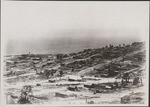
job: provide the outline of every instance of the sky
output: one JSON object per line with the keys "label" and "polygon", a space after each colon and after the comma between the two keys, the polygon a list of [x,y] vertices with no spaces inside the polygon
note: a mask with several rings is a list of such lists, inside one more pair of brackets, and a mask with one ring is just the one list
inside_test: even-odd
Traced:
{"label": "sky", "polygon": [[41,54],[66,53],[77,52],[89,48],[99,48],[111,44],[116,45],[125,43],[128,44],[138,41],[145,41],[149,31],[149,2],[126,2],[117,2],[109,1],[111,2],[97,1],[85,1],[87,2],[81,1],[56,1],[58,2],[50,1],[2,1],[1,6],[2,4],[2,47],[5,54],[25,54],[30,52],[34,54]]}

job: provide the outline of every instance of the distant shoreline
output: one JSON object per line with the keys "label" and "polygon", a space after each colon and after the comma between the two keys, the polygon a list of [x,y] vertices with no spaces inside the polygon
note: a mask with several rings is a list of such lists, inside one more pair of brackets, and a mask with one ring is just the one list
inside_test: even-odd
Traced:
{"label": "distant shoreline", "polygon": [[[44,53],[46,54],[42,53],[40,54],[38,53],[34,53],[36,54],[32,53],[30,54],[33,55],[52,55],[63,54],[68,54],[81,52],[85,50],[92,49],[90,50],[96,49],[100,49],[104,47],[106,47],[105,46],[98,48],[93,48],[95,47],[91,48],[85,48],[80,51],[72,52],[67,52],[65,53],[65,52],[51,53]],[[9,54],[5,55],[4,56],[4,57],[17,56],[26,55],[30,55],[26,53],[22,54],[13,54],[7,55]],[[145,43],[147,41],[144,41],[138,42],[136,40],[136,42],[133,42],[131,44],[127,44],[125,45],[130,45],[133,43]],[[107,45],[106,46],[107,46],[111,45],[109,44]],[[116,46],[118,45],[113,45]],[[121,45],[123,45],[122,43]]]}

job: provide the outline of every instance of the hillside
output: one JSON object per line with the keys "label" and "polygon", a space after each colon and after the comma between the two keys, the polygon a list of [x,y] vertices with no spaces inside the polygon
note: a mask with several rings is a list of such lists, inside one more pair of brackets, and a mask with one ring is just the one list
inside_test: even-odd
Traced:
{"label": "hillside", "polygon": [[[18,101],[22,101],[18,99],[24,96],[22,90],[28,91],[23,88],[32,88],[32,95],[28,99],[30,103],[39,104],[54,104],[58,102],[60,103],[69,104],[72,102],[72,104],[114,104],[127,103],[140,104],[144,102],[145,94],[143,90],[145,87],[145,69],[146,55],[145,42],[135,42],[131,44],[115,46],[111,45],[96,49],[86,49],[80,52],[67,54],[55,54],[57,55],[47,54],[43,55],[39,54],[29,54],[10,56],[6,56],[4,62],[4,75],[5,89],[6,95],[8,99],[8,104],[12,103],[18,104]],[[107,99],[105,98],[110,97]]]}
{"label": "hillside", "polygon": [[[110,45],[108,46],[96,49],[86,49],[83,51],[76,53],[65,54],[49,55],[36,55],[30,54],[14,56],[9,57],[5,62],[6,62],[6,71],[5,73],[15,72],[19,71],[18,75],[19,74],[23,74],[27,72],[35,72],[35,69],[39,70],[37,71],[48,69],[58,69],[62,70],[66,73],[71,72],[76,73],[81,71],[81,70],[96,66],[89,74],[105,75],[108,74],[108,76],[112,76],[117,74],[118,73],[114,74],[112,73],[119,71],[129,70],[136,67],[140,66],[141,64],[145,62],[145,43],[143,42],[135,42],[130,45],[125,45],[125,44],[117,46]],[[107,73],[109,72],[113,75]]]}

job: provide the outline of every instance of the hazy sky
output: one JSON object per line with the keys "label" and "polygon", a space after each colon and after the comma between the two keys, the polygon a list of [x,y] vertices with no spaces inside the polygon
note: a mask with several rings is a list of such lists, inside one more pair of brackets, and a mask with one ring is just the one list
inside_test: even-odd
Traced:
{"label": "hazy sky", "polygon": [[22,2],[16,1],[2,1],[2,43],[7,54],[21,54],[30,52],[33,53],[55,53],[76,52],[86,48],[96,48],[104,46],[110,44],[110,43],[116,45],[122,43],[131,43],[135,41],[144,41],[146,36],[148,36],[149,28],[149,2],[122,2],[124,1],[118,2],[103,2],[98,1],[88,2],[89,1],[84,2],[70,1],[71,2],[59,1],[55,2],[49,1],[20,1]]}

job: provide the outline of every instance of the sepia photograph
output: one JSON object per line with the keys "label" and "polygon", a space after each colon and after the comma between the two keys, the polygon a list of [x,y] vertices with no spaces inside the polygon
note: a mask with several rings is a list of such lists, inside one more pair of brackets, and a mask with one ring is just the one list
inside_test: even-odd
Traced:
{"label": "sepia photograph", "polygon": [[1,107],[14,106],[12,107],[31,106],[37,107],[48,106],[126,106],[148,106],[149,96],[149,2],[147,1],[102,1],[14,1],[2,0],[1,3],[1,76],[1,87],[0,91],[1,99]]}

